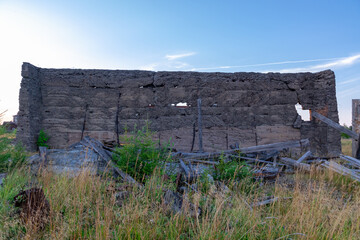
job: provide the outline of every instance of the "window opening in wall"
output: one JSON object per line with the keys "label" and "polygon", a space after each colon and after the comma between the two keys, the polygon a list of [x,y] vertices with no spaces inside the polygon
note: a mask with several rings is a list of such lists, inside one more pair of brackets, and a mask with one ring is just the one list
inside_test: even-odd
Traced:
{"label": "window opening in wall", "polygon": [[303,121],[310,121],[310,110],[304,110],[301,104],[299,103],[298,102],[295,106],[296,112],[297,110],[298,115],[300,115]]}
{"label": "window opening in wall", "polygon": [[179,108],[186,108],[191,106],[189,105],[185,102],[178,102],[180,103],[172,104],[171,105],[171,106]]}

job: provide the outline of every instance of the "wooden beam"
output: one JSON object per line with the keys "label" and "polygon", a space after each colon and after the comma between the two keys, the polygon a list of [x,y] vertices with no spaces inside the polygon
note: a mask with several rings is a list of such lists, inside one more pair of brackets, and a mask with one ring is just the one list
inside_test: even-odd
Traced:
{"label": "wooden beam", "polygon": [[263,151],[278,150],[280,151],[284,149],[291,148],[301,147],[308,146],[309,142],[309,140],[307,139],[301,139],[303,140],[298,140],[283,142],[276,143],[263,145],[253,146],[254,147],[239,148],[239,150],[243,153],[259,152]]}
{"label": "wooden beam", "polygon": [[360,160],[357,159],[352,157],[340,154],[340,158],[350,163],[354,166],[358,168],[360,168]]}
{"label": "wooden beam", "polygon": [[87,103],[85,109],[85,110],[83,123],[81,135],[81,139],[79,140],[83,140],[84,133],[86,125],[87,112],[88,110],[89,105]]}
{"label": "wooden beam", "polygon": [[108,166],[112,168],[115,173],[123,179],[123,181],[133,184],[142,189],[143,185],[139,183],[129,175],[118,168],[112,161],[111,154],[113,153],[108,153],[107,151],[103,149],[103,147],[102,143],[95,139],[93,139],[87,136],[85,136],[83,140],[80,143],[83,145],[92,149],[106,162]]}
{"label": "wooden beam", "polygon": [[325,167],[333,171],[345,176],[348,176],[354,180],[360,182],[360,177],[356,172],[351,170],[351,169],[345,167],[333,161],[329,162],[327,161],[323,163],[322,162],[321,166]]}
{"label": "wooden beam", "polygon": [[121,94],[120,92],[118,96],[117,107],[116,115],[115,124],[115,128],[117,141],[117,145],[120,146],[119,130],[119,121],[120,105],[120,100]]}
{"label": "wooden beam", "polygon": [[276,150],[280,151],[284,149],[300,147],[305,147],[309,145],[309,140],[307,139],[303,139],[301,140],[296,140],[284,142],[275,143],[263,145],[254,146],[252,147],[240,148],[229,150],[215,152],[193,153],[177,152],[172,154],[173,157],[199,158],[207,158],[205,159],[218,157],[225,154],[238,154],[239,150],[242,153],[249,153],[260,152],[265,151]]}
{"label": "wooden beam", "polygon": [[197,105],[198,109],[198,126],[199,142],[199,152],[203,152],[203,148],[202,133],[202,120],[201,103],[201,99],[199,99],[197,100],[198,106]]}
{"label": "wooden beam", "polygon": [[311,170],[311,166],[309,164],[301,163],[300,163],[293,159],[284,157],[279,159],[281,160],[280,161],[286,164],[299,169],[309,171]]}
{"label": "wooden beam", "polygon": [[185,174],[187,182],[190,182],[188,183],[192,182],[193,178],[193,175],[189,168],[188,168],[182,160],[179,160],[180,164],[180,166],[183,170]]}
{"label": "wooden beam", "polygon": [[220,163],[216,161],[208,161],[193,159],[185,159],[190,162],[204,164],[213,165],[217,165]]}
{"label": "wooden beam", "polygon": [[312,154],[311,151],[307,151],[304,155],[297,160],[298,163],[300,163],[305,160]]}
{"label": "wooden beam", "polygon": [[312,116],[325,123],[331,127],[332,127],[343,133],[344,133],[357,140],[359,137],[360,136],[356,133],[342,126],[328,118],[314,111],[312,111],[311,114]]}
{"label": "wooden beam", "polygon": [[196,122],[194,122],[193,125],[193,132],[192,141],[191,148],[190,152],[193,152],[194,145],[195,143],[196,129]]}

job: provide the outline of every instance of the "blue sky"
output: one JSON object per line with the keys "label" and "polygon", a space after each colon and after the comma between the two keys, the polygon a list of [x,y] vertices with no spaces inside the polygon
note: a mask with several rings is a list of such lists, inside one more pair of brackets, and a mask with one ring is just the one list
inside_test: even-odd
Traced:
{"label": "blue sky", "polygon": [[330,68],[335,71],[336,76],[339,113],[341,123],[351,124],[351,99],[360,97],[360,0],[345,1],[318,0],[284,1],[186,1],[135,1],[76,1],[0,0],[0,110],[8,109],[8,119],[18,111],[18,94],[21,80],[20,71],[21,63],[26,61],[41,67],[128,69],[199,71],[212,71],[235,72],[244,71],[271,72],[319,71]]}

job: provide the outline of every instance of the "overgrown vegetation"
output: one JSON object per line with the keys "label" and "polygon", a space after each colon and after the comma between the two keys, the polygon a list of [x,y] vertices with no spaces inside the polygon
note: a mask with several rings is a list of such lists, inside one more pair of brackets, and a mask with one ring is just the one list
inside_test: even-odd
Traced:
{"label": "overgrown vegetation", "polygon": [[26,159],[27,155],[24,149],[21,144],[13,144],[12,141],[14,140],[16,131],[8,132],[4,126],[0,126],[0,173],[3,172],[7,172],[17,167],[20,167],[25,161],[25,157]]}
{"label": "overgrown vegetation", "polygon": [[244,163],[237,160],[235,160],[228,162],[224,162],[223,158],[221,156],[220,159],[219,163],[216,167],[214,173],[214,179],[216,180],[229,182],[227,181],[238,181],[250,176],[251,175],[249,167]]}
{"label": "overgrown vegetation", "polygon": [[113,157],[114,162],[118,165],[118,167],[140,182],[145,182],[146,178],[150,176],[156,168],[163,169],[165,162],[170,160],[170,157],[168,147],[170,145],[163,146],[159,146],[159,143],[153,140],[154,134],[149,130],[148,123],[145,127],[140,130],[135,130],[129,134],[126,132],[124,136],[121,140],[123,146],[115,149],[115,153]]}
{"label": "overgrown vegetation", "polygon": [[[258,189],[248,194],[242,193],[216,193],[211,195],[201,192],[192,192],[187,195],[187,199],[202,208],[202,215],[195,217],[190,217],[190,210],[185,207],[184,213],[173,214],[164,204],[163,198],[164,190],[170,188],[171,183],[163,181],[160,174],[156,171],[148,180],[143,189],[133,189],[126,200],[122,201],[121,207],[116,204],[115,189],[121,187],[109,179],[92,176],[85,170],[75,178],[70,178],[65,175],[58,176],[43,172],[39,174],[38,181],[43,188],[51,206],[50,221],[48,227],[41,231],[31,224],[21,224],[13,214],[14,210],[9,202],[14,195],[25,183],[29,174],[22,170],[14,172],[8,176],[3,187],[0,191],[0,202],[1,206],[0,223],[1,238],[6,239],[122,239],[275,239],[279,238],[288,239],[360,239],[360,189],[354,189],[351,193],[341,190],[346,188],[351,182],[335,187],[328,183],[329,173],[314,172],[308,177],[304,178],[301,174],[282,182],[278,182],[270,188]],[[266,206],[249,208],[248,206],[270,193],[280,200]]]}
{"label": "overgrown vegetation", "polygon": [[[252,172],[241,161],[224,162],[222,158],[214,171],[205,171],[198,180],[196,189],[191,189],[183,195],[183,211],[174,214],[169,205],[165,204],[164,193],[171,189],[176,189],[174,178],[164,179],[162,168],[165,161],[170,160],[167,146],[160,148],[153,139],[150,131],[146,128],[122,139],[123,147],[117,149],[116,162],[122,169],[144,183],[144,188],[131,187],[127,184],[117,182],[111,178],[91,175],[89,170],[85,169],[75,177],[64,175],[55,175],[46,171],[40,171],[37,176],[32,177],[25,166],[13,169],[7,168],[8,174],[0,190],[0,239],[291,239],[360,239],[360,188],[350,179],[328,171],[317,171],[313,169],[310,174],[299,173],[280,178],[274,183],[269,184],[250,181]],[[30,221],[26,223],[21,222],[12,203],[14,196],[30,186],[41,186],[51,207],[48,224],[45,229],[40,229]],[[0,128],[1,138],[7,151],[14,151],[15,147],[11,143],[14,135]],[[268,205],[257,207],[253,205],[269,196],[278,198],[278,200]],[[194,215],[190,207],[190,202],[201,209],[201,215]],[[221,182],[225,183],[231,190],[216,186]],[[209,172],[214,175],[215,183],[208,178]],[[124,198],[119,197],[119,192],[125,194]]]}
{"label": "overgrown vegetation", "polygon": [[37,146],[40,147],[45,147],[49,148],[48,142],[49,138],[48,134],[43,130],[41,129],[38,136],[37,142]]}

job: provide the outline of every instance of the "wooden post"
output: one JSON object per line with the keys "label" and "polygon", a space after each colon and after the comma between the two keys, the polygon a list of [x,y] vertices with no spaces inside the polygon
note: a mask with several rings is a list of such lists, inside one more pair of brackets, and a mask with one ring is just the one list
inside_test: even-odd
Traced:
{"label": "wooden post", "polygon": [[198,124],[199,140],[199,152],[203,152],[203,148],[202,135],[202,123],[201,106],[201,99],[199,99],[197,100],[198,106]]}
{"label": "wooden post", "polygon": [[[352,99],[352,130],[360,135],[360,99]],[[360,147],[359,149],[360,143],[360,136],[358,140],[354,139],[352,141],[352,154],[354,158],[360,159]]]}
{"label": "wooden post", "polygon": [[41,146],[39,146],[39,154],[41,158],[41,166],[43,167],[47,165],[47,147]]}
{"label": "wooden post", "polygon": [[193,124],[193,135],[191,148],[190,152],[193,152],[194,145],[195,141],[196,129],[196,120]]}
{"label": "wooden post", "polygon": [[118,96],[117,109],[115,123],[115,128],[117,141],[117,145],[120,146],[119,131],[119,121],[120,105],[120,100],[121,94],[120,92]]}
{"label": "wooden post", "polygon": [[86,123],[87,113],[89,105],[87,104],[86,104],[84,116],[83,125],[81,135],[81,140],[82,140],[84,136],[85,126],[86,128]]}

